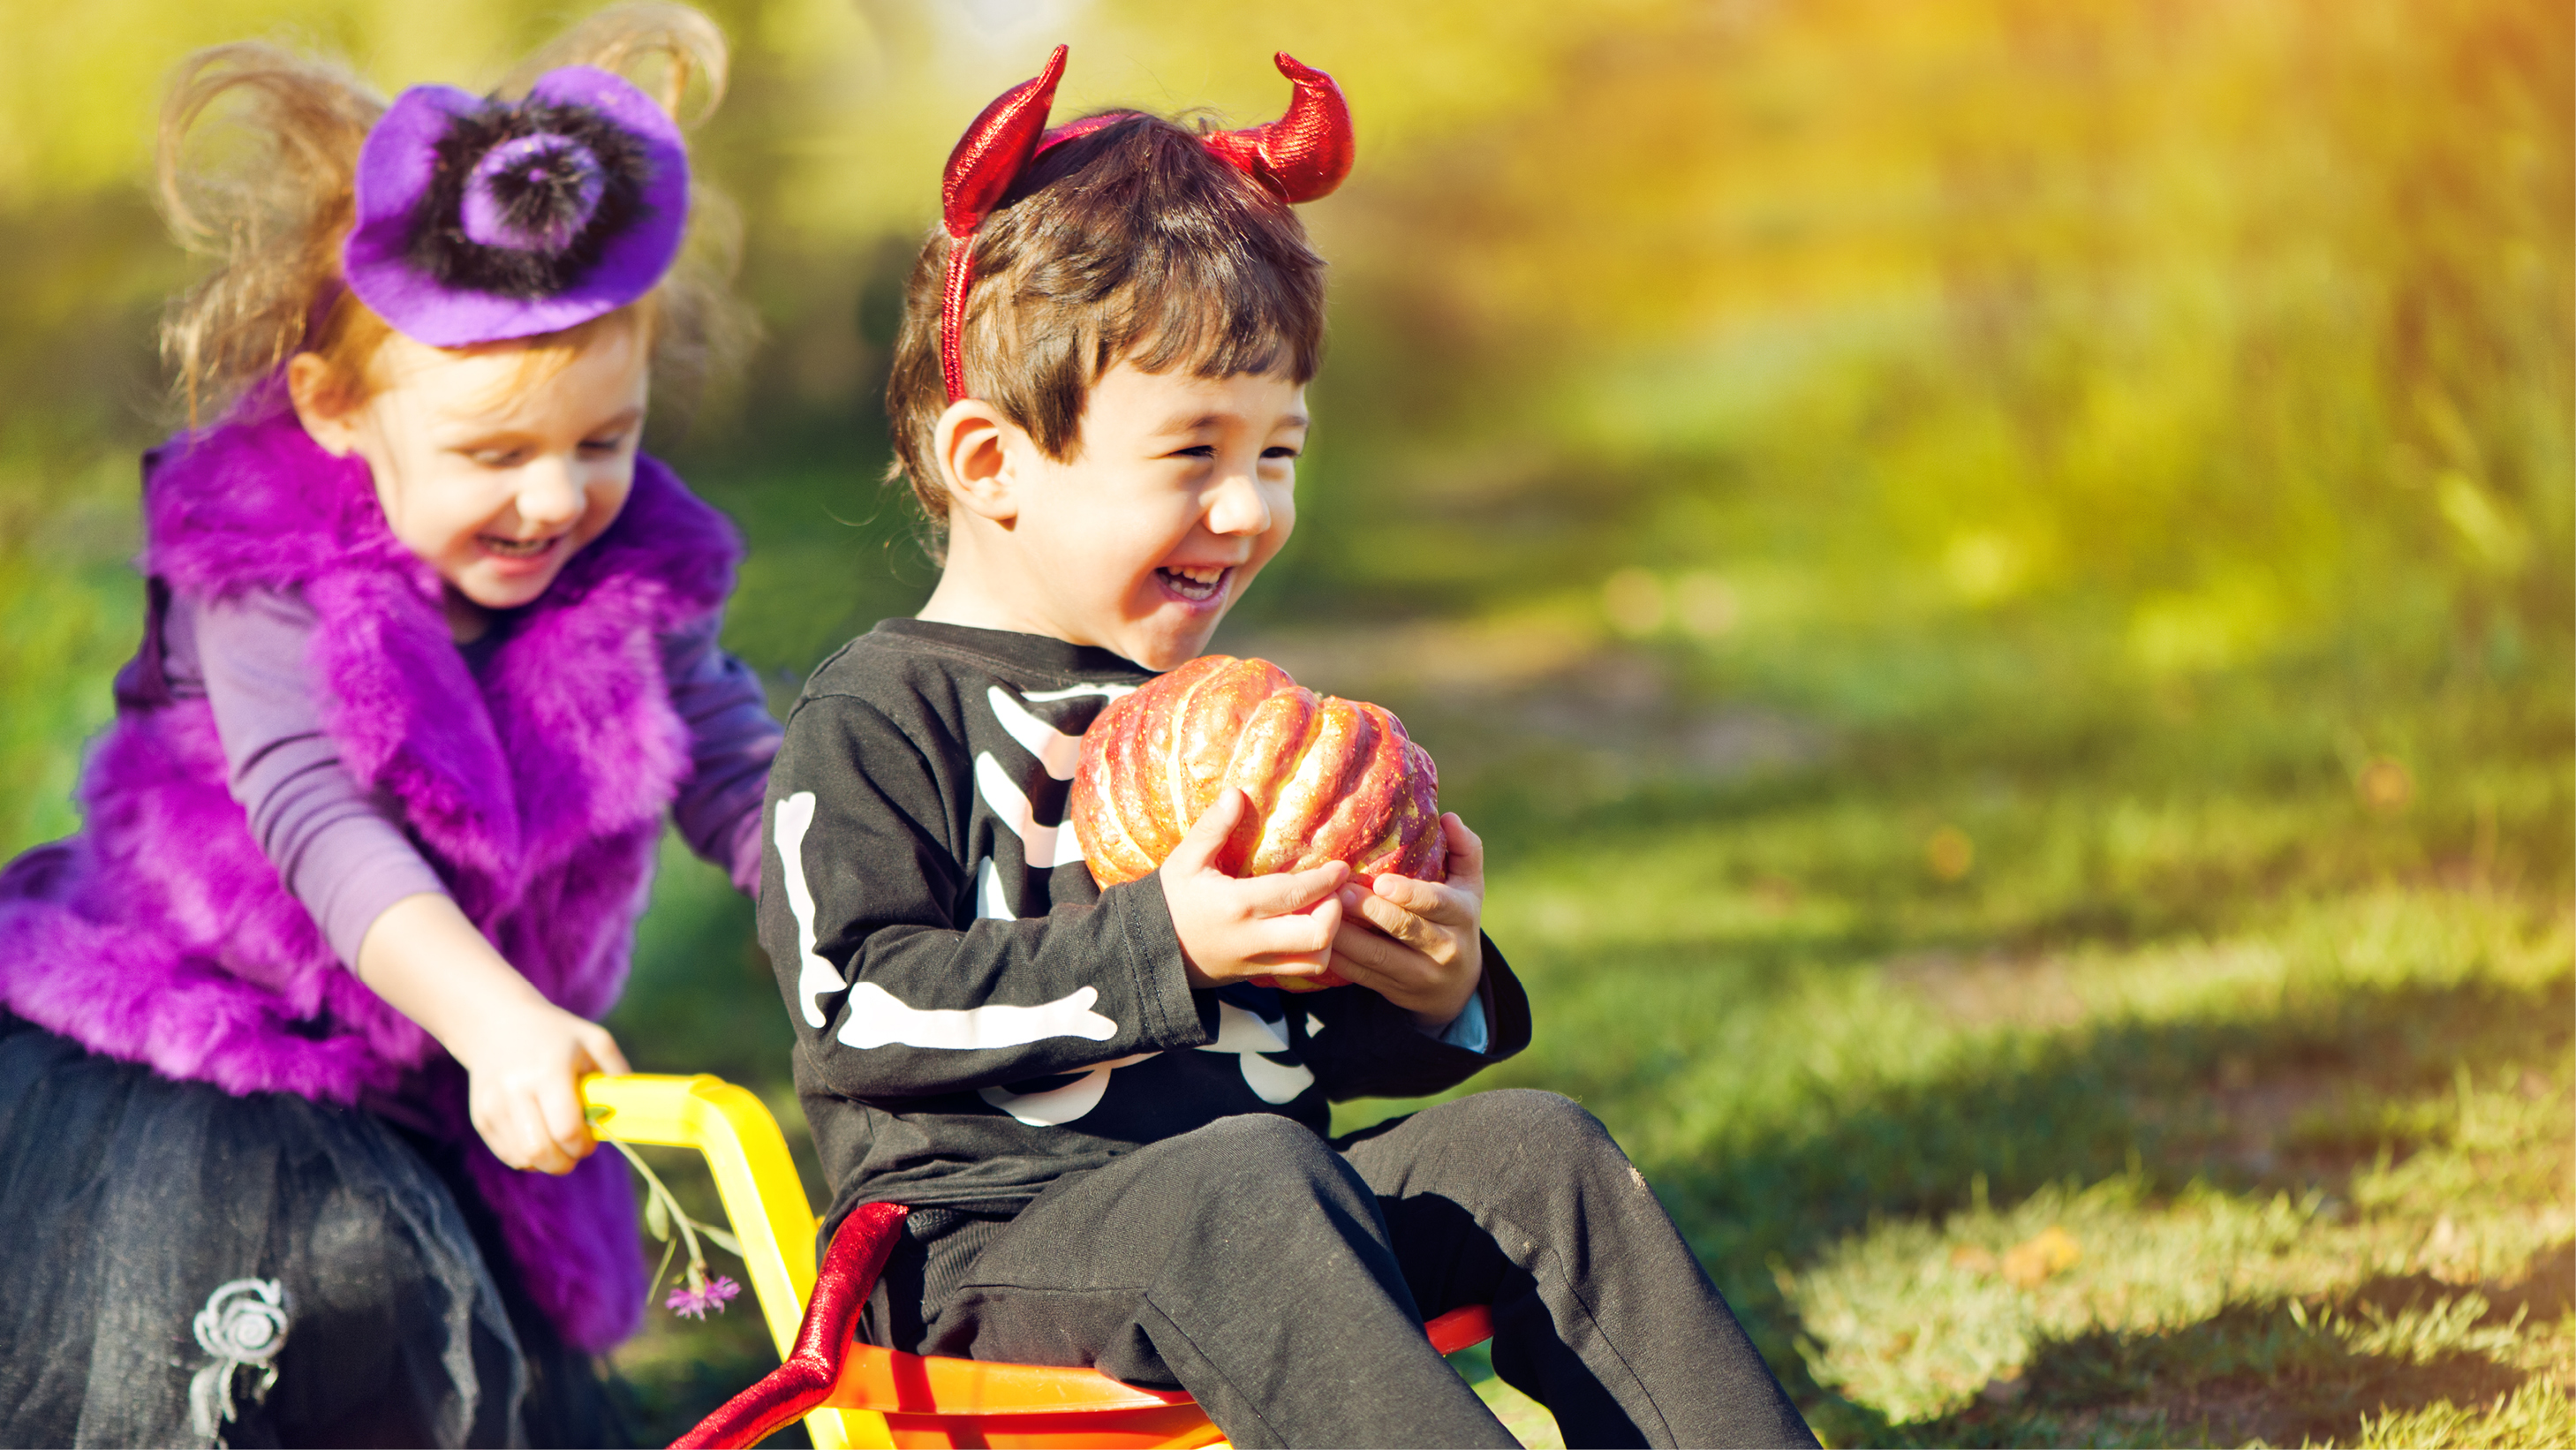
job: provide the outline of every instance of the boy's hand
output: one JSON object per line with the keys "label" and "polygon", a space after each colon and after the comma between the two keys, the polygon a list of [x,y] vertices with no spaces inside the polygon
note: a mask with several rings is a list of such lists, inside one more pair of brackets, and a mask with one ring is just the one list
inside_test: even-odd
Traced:
{"label": "boy's hand", "polygon": [[1342,922],[1342,904],[1336,893],[1349,879],[1349,866],[1335,861],[1307,871],[1238,879],[1223,874],[1212,862],[1249,804],[1240,789],[1226,788],[1156,871],[1184,954],[1191,987],[1205,989],[1250,976],[1311,977],[1323,973]]}
{"label": "boy's hand", "polygon": [[606,1029],[538,998],[496,1011],[483,1023],[459,1033],[450,1050],[469,1071],[469,1118],[491,1151],[508,1167],[558,1175],[568,1173],[596,1148],[579,1096],[578,1080],[591,1073],[623,1074],[630,1069]]}
{"label": "boy's hand", "polygon": [[1480,916],[1484,891],[1482,843],[1453,812],[1441,817],[1448,850],[1448,881],[1438,883],[1388,874],[1377,875],[1371,887],[1345,886],[1339,895],[1346,914],[1331,947],[1332,970],[1411,1012],[1419,1025],[1437,1031],[1456,1019],[1476,992],[1481,978]]}

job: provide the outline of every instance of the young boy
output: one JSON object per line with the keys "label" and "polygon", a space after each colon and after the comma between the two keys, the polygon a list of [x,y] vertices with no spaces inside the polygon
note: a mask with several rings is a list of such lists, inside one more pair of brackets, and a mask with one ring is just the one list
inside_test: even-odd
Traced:
{"label": "young boy", "polygon": [[[1276,130],[1347,152],[1347,119],[1328,80],[1297,67],[1301,100],[1281,127],[1207,138],[1143,114],[1074,123],[1036,150],[1054,70],[989,109],[958,154],[1010,153],[983,176],[985,216],[952,160],[949,227],[932,237],[913,276],[889,396],[899,463],[945,547],[942,578],[918,617],[885,621],[827,661],[804,689],[771,776],[760,924],[797,1028],[796,1078],[835,1197],[829,1228],[864,1201],[915,1206],[861,1327],[872,1342],[922,1353],[1097,1368],[1128,1383],[1188,1389],[1236,1445],[1514,1443],[1422,1336],[1427,1315],[1490,1303],[1497,1372],[1551,1408],[1572,1445],[1814,1442],[1641,1178],[1593,1118],[1553,1093],[1487,1092],[1327,1142],[1329,1099],[1439,1092],[1526,1045],[1524,992],[1480,930],[1482,844],[1452,814],[1446,884],[1385,878],[1363,891],[1343,866],[1237,881],[1209,865],[1244,801],[1230,792],[1154,876],[1101,890],[1063,822],[1079,736],[1106,702],[1192,656],[1287,537],[1322,327],[1321,267],[1284,197],[1319,194]],[[1356,985],[1291,996],[1245,978],[1314,976],[1328,966]]]}

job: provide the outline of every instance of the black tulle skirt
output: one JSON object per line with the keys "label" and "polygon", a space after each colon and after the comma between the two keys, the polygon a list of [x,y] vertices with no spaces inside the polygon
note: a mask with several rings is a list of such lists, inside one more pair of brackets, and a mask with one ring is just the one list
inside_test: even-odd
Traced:
{"label": "black tulle skirt", "polygon": [[370,1114],[276,1093],[239,1097],[88,1053],[81,1046],[0,1012],[0,1445],[484,1445],[625,1443],[593,1362],[565,1347],[511,1278],[489,1213],[467,1184],[461,1159]]}

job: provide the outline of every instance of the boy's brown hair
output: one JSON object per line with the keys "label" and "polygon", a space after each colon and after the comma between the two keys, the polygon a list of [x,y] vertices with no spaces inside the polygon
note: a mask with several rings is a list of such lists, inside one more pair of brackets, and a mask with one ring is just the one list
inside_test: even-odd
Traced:
{"label": "boy's brown hair", "polygon": [[[1284,370],[1302,386],[1318,370],[1323,330],[1323,267],[1292,208],[1242,171],[1210,153],[1193,130],[1161,117],[1132,114],[1041,152],[974,233],[973,279],[962,326],[963,393],[987,402],[1059,461],[1076,452],[1090,387],[1121,357],[1154,374],[1182,366],[1201,378]],[[912,271],[886,396],[896,455],[886,481],[907,480],[935,535],[943,534],[950,498],[934,452],[934,426],[949,404],[939,359],[941,293],[951,238],[935,226]]]}

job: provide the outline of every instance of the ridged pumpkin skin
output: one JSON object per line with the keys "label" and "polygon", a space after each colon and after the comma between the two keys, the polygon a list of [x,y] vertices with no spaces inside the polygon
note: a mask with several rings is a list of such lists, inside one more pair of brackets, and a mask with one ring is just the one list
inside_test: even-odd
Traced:
{"label": "ridged pumpkin skin", "polygon": [[[1265,660],[1205,655],[1159,677],[1101,712],[1084,735],[1069,811],[1087,865],[1103,887],[1141,878],[1154,871],[1226,786],[1243,788],[1251,808],[1215,858],[1219,869],[1238,877],[1308,869],[1333,860],[1348,862],[1363,882],[1383,872],[1436,881],[1447,879],[1434,763],[1391,713],[1376,705],[1313,694]],[[1318,979],[1275,979],[1281,988],[1306,991],[1345,983],[1329,971]]]}

